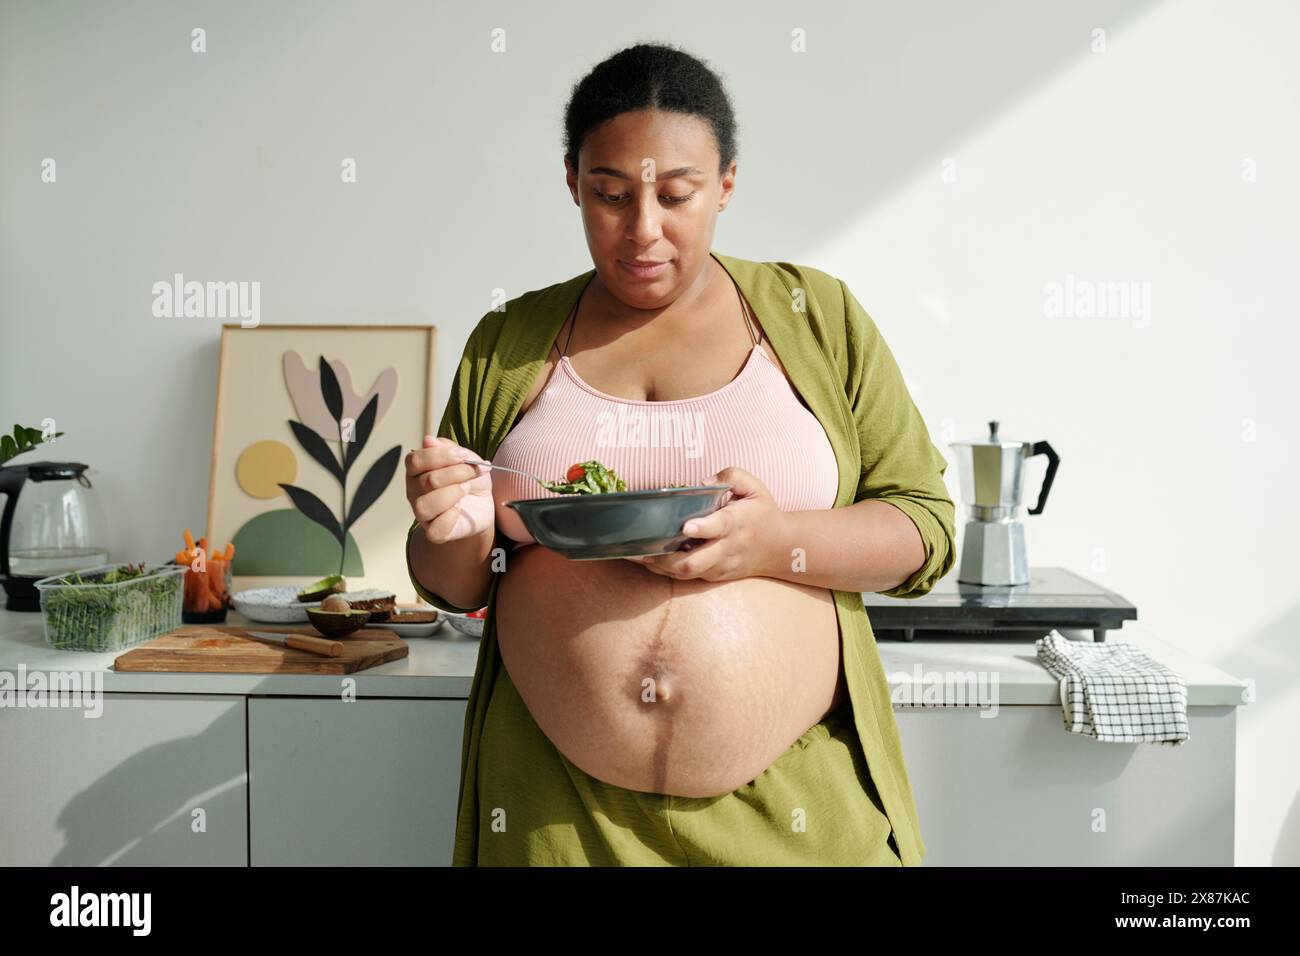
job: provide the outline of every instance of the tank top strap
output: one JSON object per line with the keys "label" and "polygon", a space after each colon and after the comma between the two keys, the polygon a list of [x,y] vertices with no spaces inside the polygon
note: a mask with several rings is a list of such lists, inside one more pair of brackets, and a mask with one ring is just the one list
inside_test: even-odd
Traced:
{"label": "tank top strap", "polygon": [[576,315],[582,296],[585,292],[586,286],[584,285],[578,296],[566,321],[570,322],[570,328],[565,340],[565,344],[563,349],[559,351],[556,343],[552,342],[552,349],[557,349],[562,359],[566,353],[573,334],[574,325],[576,325]]}
{"label": "tank top strap", "polygon": [[573,308],[570,318],[570,327],[566,339],[564,348],[561,353],[562,358],[566,354],[570,343],[576,322],[577,313],[582,293],[580,293],[579,297]]}
{"label": "tank top strap", "polygon": [[755,322],[751,322],[749,307],[738,284],[733,280],[741,306],[743,317],[750,334],[753,345],[757,346],[761,342],[762,338],[761,334],[756,334],[754,328]]}

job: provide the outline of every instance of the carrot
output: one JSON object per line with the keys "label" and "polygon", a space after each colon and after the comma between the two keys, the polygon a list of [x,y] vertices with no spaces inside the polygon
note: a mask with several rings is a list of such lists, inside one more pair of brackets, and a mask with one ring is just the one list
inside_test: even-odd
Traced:
{"label": "carrot", "polygon": [[199,573],[195,574],[196,582],[196,591],[195,610],[202,612],[210,609],[212,598],[208,575]]}
{"label": "carrot", "polygon": [[224,561],[214,556],[208,563],[208,577],[210,590],[215,606],[211,606],[209,610],[217,610],[224,604],[225,592],[225,584],[224,577],[226,565]]}
{"label": "carrot", "polygon": [[184,529],[184,538],[186,545],[186,551],[192,551],[195,543],[192,536],[190,529]]}
{"label": "carrot", "polygon": [[176,554],[176,563],[179,565],[189,565],[190,559],[187,551],[178,551]]}
{"label": "carrot", "polygon": [[229,606],[230,602],[230,598],[225,576],[228,570],[228,566],[225,562],[221,562],[221,577],[217,589],[218,602],[217,609]]}
{"label": "carrot", "polygon": [[205,560],[208,553],[208,547],[207,540],[206,536],[199,539],[198,546],[203,549],[205,556]]}
{"label": "carrot", "polygon": [[233,560],[235,548],[232,541],[226,547],[224,554],[224,559],[228,562]]}
{"label": "carrot", "polygon": [[198,603],[198,575],[192,571],[186,573],[186,604],[191,611],[196,611],[200,610]]}

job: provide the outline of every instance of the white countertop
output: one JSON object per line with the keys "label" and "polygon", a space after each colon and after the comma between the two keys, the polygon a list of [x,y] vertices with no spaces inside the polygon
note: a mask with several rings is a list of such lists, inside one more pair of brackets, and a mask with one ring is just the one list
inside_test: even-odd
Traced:
{"label": "white countertop", "polygon": [[[920,702],[925,686],[946,678],[942,675],[996,674],[997,702],[1002,705],[1061,705],[1058,681],[1037,661],[1033,639],[1013,641],[955,638],[917,639],[911,642],[883,641],[877,643],[884,668],[897,704],[905,687]],[[1140,627],[1128,626],[1110,633],[1133,643],[1149,656],[1177,672],[1187,684],[1188,706],[1234,706],[1244,703],[1245,682],[1199,660],[1171,643],[1143,635]],[[1076,639],[1072,631],[1065,636],[1092,644],[1091,630]],[[992,676],[982,678],[991,685]]]}
{"label": "white countertop", "polygon": [[[14,612],[0,609],[0,671],[14,672],[23,664],[27,671],[104,671],[103,690],[107,692],[305,696],[336,696],[343,678],[354,678],[357,697],[467,698],[477,660],[479,640],[460,633],[444,621],[431,638],[409,638],[409,656],[348,675],[328,675],[120,672],[113,670],[114,660],[131,648],[116,652],[94,653],[55,650],[46,643],[41,613]],[[232,610],[225,623],[242,626],[255,624]]]}
{"label": "white countertop", "polygon": [[[302,696],[334,696],[340,692],[340,676],[355,678],[358,697],[468,698],[480,643],[443,623],[431,638],[411,638],[409,657],[349,675],[231,674],[115,672],[112,663],[121,652],[86,653],[55,650],[46,644],[41,614],[0,610],[0,671],[16,673],[21,665],[27,673],[56,671],[103,672],[104,692]],[[995,690],[998,705],[1060,705],[1059,683],[1036,661],[1033,640],[1004,641],[979,638],[918,638],[912,642],[881,641],[877,644],[896,703],[921,702],[928,687],[965,681],[969,673],[985,687]],[[1233,706],[1243,703],[1244,682],[1186,654],[1175,645],[1143,635],[1138,627],[1128,627],[1116,632],[1180,674],[1188,685],[1188,706]],[[233,611],[227,623],[240,625],[251,623]]]}

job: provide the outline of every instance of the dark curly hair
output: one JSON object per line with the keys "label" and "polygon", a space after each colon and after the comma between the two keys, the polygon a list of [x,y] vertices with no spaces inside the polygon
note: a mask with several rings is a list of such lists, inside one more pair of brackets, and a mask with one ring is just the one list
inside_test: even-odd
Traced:
{"label": "dark curly hair", "polygon": [[708,122],[714,134],[720,157],[719,174],[723,174],[737,155],[736,126],[732,105],[719,77],[701,60],[673,46],[641,43],[621,50],[598,64],[574,86],[564,116],[566,158],[575,172],[578,168],[578,154],[586,137],[593,129],[623,113],[643,109],[659,109],[697,116]]}

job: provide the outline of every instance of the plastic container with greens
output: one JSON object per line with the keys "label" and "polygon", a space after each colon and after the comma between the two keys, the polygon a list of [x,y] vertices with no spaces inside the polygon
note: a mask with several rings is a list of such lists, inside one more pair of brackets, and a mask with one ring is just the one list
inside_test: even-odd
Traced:
{"label": "plastic container with greens", "polygon": [[187,566],[148,564],[106,565],[42,579],[34,585],[39,591],[47,644],[57,649],[94,652],[116,651],[145,641],[179,627],[182,622],[183,581]]}

